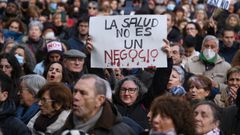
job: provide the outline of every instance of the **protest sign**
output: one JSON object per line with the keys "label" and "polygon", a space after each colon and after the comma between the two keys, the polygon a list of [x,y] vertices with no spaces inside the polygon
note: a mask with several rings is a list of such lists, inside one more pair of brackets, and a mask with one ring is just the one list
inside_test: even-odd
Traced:
{"label": "protest sign", "polygon": [[127,68],[150,67],[167,67],[167,60],[166,55],[161,49],[163,43],[163,39],[167,37],[167,17],[164,15],[132,15],[130,16],[99,16],[90,18],[89,35],[91,36],[93,43],[94,48],[91,54],[91,67],[95,67],[112,68],[116,67]]}
{"label": "protest sign", "polygon": [[213,6],[216,7],[223,9],[228,10],[230,5],[230,0],[208,0],[207,3],[208,4]]}

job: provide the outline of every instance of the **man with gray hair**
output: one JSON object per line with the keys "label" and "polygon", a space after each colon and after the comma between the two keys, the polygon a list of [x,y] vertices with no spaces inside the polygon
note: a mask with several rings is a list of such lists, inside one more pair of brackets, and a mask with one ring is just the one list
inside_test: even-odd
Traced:
{"label": "man with gray hair", "polygon": [[103,135],[107,134],[108,135],[133,135],[133,130],[122,122],[120,115],[116,109],[106,98],[106,86],[105,82],[101,78],[96,75],[92,74],[85,74],[78,80],[74,87],[73,96],[73,109],[67,120],[61,130],[56,134],[60,134],[63,130],[63,134],[72,130],[76,130],[85,132],[90,134]]}
{"label": "man with gray hair", "polygon": [[229,63],[228,63],[223,59],[219,56],[218,51],[219,53],[219,41],[216,37],[211,35],[207,35],[204,39],[202,45],[201,52],[199,56],[196,56],[191,59],[193,60],[187,63],[186,63],[185,67],[186,71],[190,72],[194,74],[200,74],[205,76],[211,79],[212,81],[212,86],[215,88],[220,88],[221,85],[219,85],[224,83],[226,74],[228,70],[231,67]]}

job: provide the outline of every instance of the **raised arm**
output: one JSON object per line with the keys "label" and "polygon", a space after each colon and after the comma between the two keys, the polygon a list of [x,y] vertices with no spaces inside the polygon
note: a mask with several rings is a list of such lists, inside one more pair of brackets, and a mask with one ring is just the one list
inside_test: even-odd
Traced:
{"label": "raised arm", "polygon": [[171,48],[168,41],[166,40],[164,40],[164,44],[162,48],[163,51],[166,52],[168,58],[167,59],[167,63],[168,63],[166,68],[157,68],[154,75],[151,87],[145,95],[144,100],[143,102],[146,108],[149,108],[151,103],[155,97],[162,95],[166,92],[166,87],[168,83],[169,79],[172,69],[173,62],[171,56]]}

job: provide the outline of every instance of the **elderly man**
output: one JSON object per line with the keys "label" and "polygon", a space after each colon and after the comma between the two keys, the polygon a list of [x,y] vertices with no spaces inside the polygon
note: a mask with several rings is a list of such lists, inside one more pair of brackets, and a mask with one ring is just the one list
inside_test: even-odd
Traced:
{"label": "elderly man", "polygon": [[186,71],[190,72],[194,74],[200,74],[208,77],[213,80],[213,86],[217,88],[219,88],[219,84],[224,83],[226,74],[228,70],[231,67],[229,63],[228,63],[218,55],[219,47],[219,41],[215,36],[209,35],[205,37],[203,41],[202,46],[201,52],[199,56],[193,57],[191,62],[186,63],[185,67]]}
{"label": "elderly man", "polygon": [[104,80],[99,77],[95,75],[91,74],[86,74],[81,77],[78,81],[74,87],[73,98],[73,110],[62,129],[64,135],[67,132],[73,132],[70,130],[81,131],[86,132],[90,134],[103,135],[129,135],[133,134],[133,130],[121,121],[121,116],[110,102],[106,100],[106,86]]}
{"label": "elderly man", "polygon": [[84,65],[86,56],[83,52],[73,49],[72,49],[68,50],[68,51],[64,53],[64,58],[63,62],[65,67],[67,70],[70,80],[72,84],[71,83],[72,87],[76,82],[86,71],[84,71]]}

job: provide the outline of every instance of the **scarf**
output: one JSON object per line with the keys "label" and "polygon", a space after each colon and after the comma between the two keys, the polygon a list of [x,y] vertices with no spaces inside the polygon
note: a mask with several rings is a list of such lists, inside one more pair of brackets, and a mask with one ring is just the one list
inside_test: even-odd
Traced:
{"label": "scarf", "polygon": [[80,121],[74,114],[73,117],[73,122],[75,126],[75,129],[78,129],[82,131],[87,132],[92,128],[93,128],[97,121],[100,117],[102,113],[103,109],[104,108],[100,108],[100,110],[91,118],[87,121],[85,122]]}
{"label": "scarf", "polygon": [[199,59],[203,62],[205,66],[205,70],[207,71],[212,69],[215,65],[215,63],[217,60],[217,54],[212,58],[211,59],[207,59],[203,54],[202,51],[199,56]]}
{"label": "scarf", "polygon": [[217,59],[217,54],[214,54],[216,55],[212,58],[211,59],[207,59],[204,55],[202,51],[199,56],[199,59],[205,63],[208,64],[213,64],[214,65]]}
{"label": "scarf", "polygon": [[165,132],[155,132],[152,130],[150,130],[149,135],[177,135],[176,131],[174,130],[176,129],[171,129]]}
{"label": "scarf", "polygon": [[57,120],[59,115],[61,111],[59,112],[52,117],[50,119],[48,116],[40,114],[36,120],[34,124],[34,129],[37,131],[45,132],[48,126],[50,125]]}
{"label": "scarf", "polygon": [[27,108],[21,105],[18,107],[16,112],[16,116],[26,124],[27,124],[32,117],[39,111],[39,105],[36,103],[33,104],[29,107]]}
{"label": "scarf", "polygon": [[220,135],[220,129],[216,128],[214,128],[214,129],[203,135]]}

